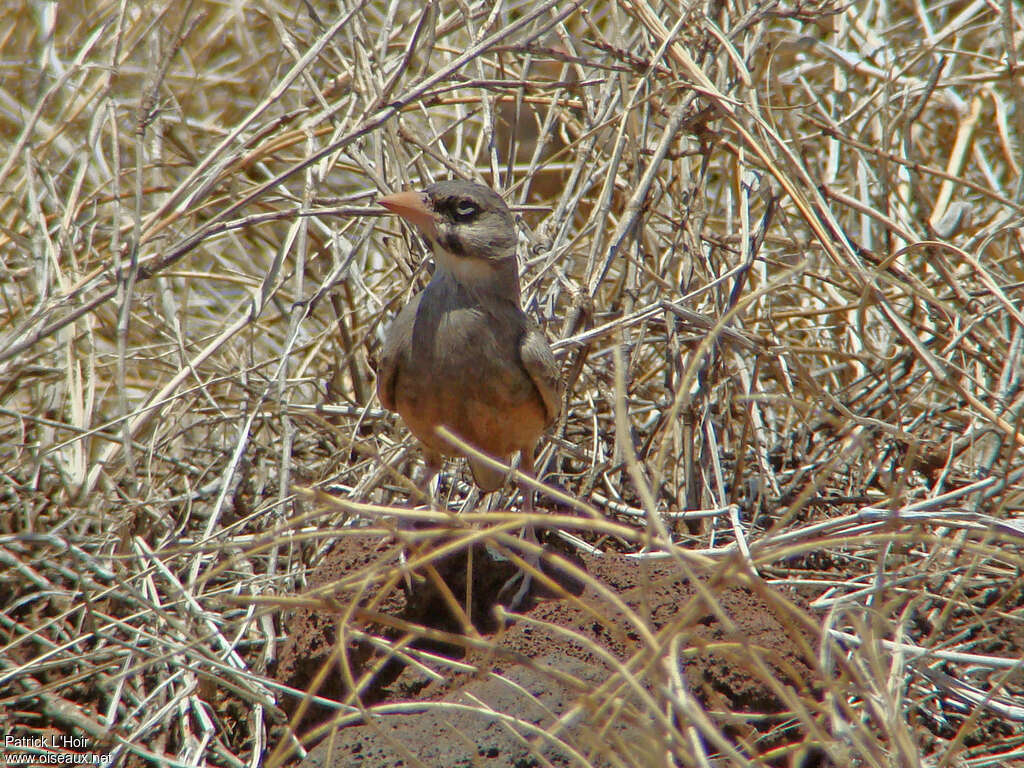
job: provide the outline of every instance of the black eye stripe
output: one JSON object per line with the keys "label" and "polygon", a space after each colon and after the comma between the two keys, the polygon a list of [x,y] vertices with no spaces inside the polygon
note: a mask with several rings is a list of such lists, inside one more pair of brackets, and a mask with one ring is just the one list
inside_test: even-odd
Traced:
{"label": "black eye stripe", "polygon": [[460,223],[472,220],[480,214],[480,208],[478,204],[470,199],[460,198],[457,198],[446,201],[445,207],[453,220]]}

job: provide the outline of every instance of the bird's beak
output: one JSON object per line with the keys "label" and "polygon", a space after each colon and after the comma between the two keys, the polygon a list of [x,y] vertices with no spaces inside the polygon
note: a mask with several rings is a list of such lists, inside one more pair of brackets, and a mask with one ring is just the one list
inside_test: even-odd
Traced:
{"label": "bird's beak", "polygon": [[437,234],[433,211],[425,194],[421,192],[409,191],[403,191],[380,198],[378,203],[415,226],[430,240],[435,240]]}

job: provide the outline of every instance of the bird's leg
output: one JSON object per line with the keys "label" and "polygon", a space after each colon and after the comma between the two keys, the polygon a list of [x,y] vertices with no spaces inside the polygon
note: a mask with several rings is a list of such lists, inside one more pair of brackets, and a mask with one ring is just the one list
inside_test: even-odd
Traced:
{"label": "bird's leg", "polygon": [[428,503],[430,511],[437,511],[442,508],[439,501],[440,489],[440,464],[428,459],[427,466],[427,474],[425,484],[425,488],[428,499]]}
{"label": "bird's leg", "polygon": [[[519,487],[523,497],[522,510],[528,519],[521,532],[521,538],[527,543],[540,546],[532,519],[535,512],[533,500],[534,493],[533,488],[525,483],[520,483]],[[509,579],[499,592],[500,596],[521,578],[522,582],[507,607],[511,610],[515,610],[521,606],[531,590],[533,576],[525,570],[521,570],[515,575]],[[520,471],[531,478],[535,477],[532,449],[520,451]],[[535,569],[540,570],[540,556],[535,547],[530,547],[522,556],[524,561]]]}
{"label": "bird's leg", "polygon": [[[428,498],[429,509],[433,512],[441,508],[439,502],[440,470],[443,459],[435,454],[428,452],[425,456],[425,472],[421,489]],[[407,597],[411,597],[413,590],[413,580],[412,575],[406,568],[408,560],[405,546],[399,552],[399,564],[405,571],[403,578],[405,584]],[[399,518],[398,527],[399,531],[408,531],[415,530],[415,524],[403,518]]]}

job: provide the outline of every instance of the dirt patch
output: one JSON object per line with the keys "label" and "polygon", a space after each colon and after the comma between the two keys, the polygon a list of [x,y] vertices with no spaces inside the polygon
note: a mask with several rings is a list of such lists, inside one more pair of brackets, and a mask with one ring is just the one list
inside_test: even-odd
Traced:
{"label": "dirt patch", "polygon": [[[746,755],[759,754],[801,738],[786,726],[786,691],[818,697],[818,677],[806,627],[791,607],[780,610],[770,589],[758,594],[735,584],[691,583],[674,561],[642,561],[615,554],[566,558],[564,551],[545,559],[545,572],[566,588],[559,598],[543,590],[533,593],[520,618],[503,625],[495,616],[495,600],[516,567],[484,546],[476,546],[469,566],[464,549],[434,562],[436,578],[415,582],[407,595],[401,579],[386,593],[337,591],[337,611],[303,610],[287,623],[292,631],[277,670],[280,681],[306,691],[326,662],[328,672],[315,694],[347,705],[378,706],[380,712],[369,720],[357,711],[309,706],[298,728],[312,744],[315,725],[328,734],[302,765],[318,767],[416,765],[572,765],[582,757],[594,765],[649,765],[663,763],[666,752],[686,745],[666,743],[670,720],[680,715],[652,704],[680,685],[708,712],[724,713],[719,727]],[[391,542],[352,536],[338,541],[315,576],[321,588],[374,564],[378,571],[396,573],[399,549]],[[343,613],[355,600],[361,606],[377,601],[372,610],[344,623],[344,660],[335,655]],[[584,569],[595,583],[585,586],[569,574],[573,567]],[[411,658],[395,655],[381,639],[408,647]],[[473,586],[471,610],[464,609],[467,582]],[[435,582],[439,578],[451,592],[447,600]],[[357,681],[358,698],[347,681]],[[570,564],[557,567],[559,557]]]}

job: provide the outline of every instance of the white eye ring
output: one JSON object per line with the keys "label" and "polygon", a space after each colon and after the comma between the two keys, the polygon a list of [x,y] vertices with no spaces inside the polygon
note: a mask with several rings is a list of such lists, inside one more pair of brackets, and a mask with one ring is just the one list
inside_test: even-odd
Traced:
{"label": "white eye ring", "polygon": [[479,210],[478,206],[474,203],[469,201],[459,201],[455,207],[455,214],[459,217],[469,217],[477,213]]}

